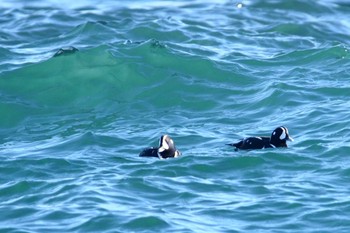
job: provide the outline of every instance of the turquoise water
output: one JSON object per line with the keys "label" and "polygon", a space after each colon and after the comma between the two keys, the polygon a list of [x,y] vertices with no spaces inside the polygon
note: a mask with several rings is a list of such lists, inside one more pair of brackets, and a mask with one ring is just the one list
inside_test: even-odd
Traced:
{"label": "turquoise water", "polygon": [[[3,1],[0,7],[0,146],[0,232],[322,232],[350,232],[350,226],[350,137],[349,104],[350,82],[349,24],[350,5],[345,1],[285,1],[281,0],[221,1],[99,1],[41,1]],[[274,127],[286,125],[295,141],[287,148],[236,152],[225,144],[253,135],[270,135]],[[170,134],[183,154],[180,158],[163,160],[137,157],[142,148],[155,145],[163,133]],[[78,52],[54,57],[57,50],[70,46],[77,48]]]}

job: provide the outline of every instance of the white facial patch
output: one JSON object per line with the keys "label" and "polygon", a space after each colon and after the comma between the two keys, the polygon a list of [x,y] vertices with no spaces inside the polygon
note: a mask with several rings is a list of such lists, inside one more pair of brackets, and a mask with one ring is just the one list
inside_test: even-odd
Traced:
{"label": "white facial patch", "polygon": [[284,128],[280,128],[282,129],[282,133],[280,137],[280,140],[285,140],[287,136],[286,132]]}
{"label": "white facial patch", "polygon": [[166,150],[164,149],[166,148],[161,147],[158,149],[159,154],[160,153]]}
{"label": "white facial patch", "polygon": [[169,149],[169,146],[165,139],[167,137],[164,136],[162,140],[161,146],[158,150],[158,152],[162,152]]}

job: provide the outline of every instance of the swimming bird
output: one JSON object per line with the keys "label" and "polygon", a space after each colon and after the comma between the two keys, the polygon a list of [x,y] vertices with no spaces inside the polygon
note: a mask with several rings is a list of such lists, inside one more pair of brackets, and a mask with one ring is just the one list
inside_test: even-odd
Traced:
{"label": "swimming bird", "polygon": [[235,150],[242,149],[242,150],[257,149],[271,148],[282,147],[287,147],[287,141],[293,141],[293,138],[290,136],[287,128],[283,126],[279,126],[281,127],[278,127],[272,132],[271,137],[247,137],[236,143],[226,144],[231,146],[236,147]]}
{"label": "swimming bird", "polygon": [[177,157],[181,155],[181,153],[180,151],[176,149],[174,141],[167,135],[162,135],[159,141],[159,147],[152,147],[144,149],[139,155],[141,157],[157,157],[161,159],[171,158],[173,157]]}
{"label": "swimming bird", "polygon": [[78,49],[72,46],[67,46],[69,47],[64,47],[59,49],[53,56],[54,57],[63,56],[73,54],[79,51]]}

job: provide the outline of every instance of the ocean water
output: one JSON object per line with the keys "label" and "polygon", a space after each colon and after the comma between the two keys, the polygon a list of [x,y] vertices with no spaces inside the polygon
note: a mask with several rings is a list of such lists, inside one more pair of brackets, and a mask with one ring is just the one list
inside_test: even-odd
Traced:
{"label": "ocean water", "polygon": [[[350,232],[350,97],[350,25],[349,21],[350,3],[339,0],[309,1],[260,0],[170,1],[49,1],[2,0],[0,11],[0,232],[239,232]],[[281,125],[287,126],[294,140],[288,148],[251,151],[236,151],[225,145],[245,137],[270,135],[273,129]],[[170,134],[183,156],[173,159],[142,158],[137,155],[145,147],[156,146],[161,134]],[[74,48],[78,50],[54,56],[61,48]]]}

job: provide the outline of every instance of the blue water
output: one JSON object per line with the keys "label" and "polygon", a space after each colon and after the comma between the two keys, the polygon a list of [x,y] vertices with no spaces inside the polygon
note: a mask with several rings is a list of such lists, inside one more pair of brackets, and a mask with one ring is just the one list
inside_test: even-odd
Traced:
{"label": "blue water", "polygon": [[[350,232],[350,191],[348,183],[350,176],[350,139],[349,104],[350,82],[349,24],[350,5],[347,1],[333,0],[314,2],[304,0],[198,1],[44,1],[4,0],[0,7],[0,232],[279,232]],[[285,124],[294,140],[288,147],[253,151],[236,151],[224,144],[235,142],[246,136],[269,136],[273,129]],[[144,158],[137,156],[144,147],[157,146],[161,134],[170,134],[183,156],[173,159]],[[77,48],[72,52],[54,56],[62,48]]]}

